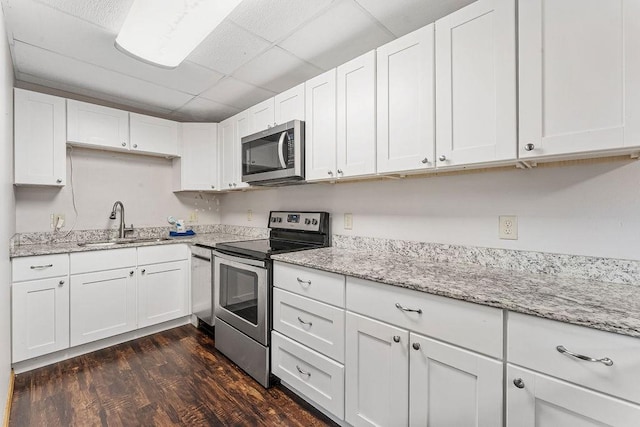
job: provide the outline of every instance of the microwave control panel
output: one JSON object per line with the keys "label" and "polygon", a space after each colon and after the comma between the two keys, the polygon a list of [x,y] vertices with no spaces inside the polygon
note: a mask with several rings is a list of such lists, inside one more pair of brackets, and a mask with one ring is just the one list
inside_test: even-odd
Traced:
{"label": "microwave control panel", "polygon": [[271,212],[269,223],[269,228],[309,231],[320,231],[322,213],[318,212]]}

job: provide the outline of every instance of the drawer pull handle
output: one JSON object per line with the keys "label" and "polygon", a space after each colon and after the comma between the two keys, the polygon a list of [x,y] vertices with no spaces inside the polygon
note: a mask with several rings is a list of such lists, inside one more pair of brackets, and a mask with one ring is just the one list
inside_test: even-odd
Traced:
{"label": "drawer pull handle", "polygon": [[296,368],[300,374],[308,376],[306,377],[310,379],[311,373],[303,370],[297,365],[296,364]]}
{"label": "drawer pull handle", "polygon": [[53,264],[48,264],[46,265],[34,265],[30,266],[30,268],[35,270],[36,269],[44,269],[53,267]]}
{"label": "drawer pull handle", "polygon": [[307,325],[310,327],[312,326],[312,322],[307,322],[303,320],[298,316],[297,318],[300,323]]}
{"label": "drawer pull handle", "polygon": [[419,314],[422,314],[422,310],[420,309],[412,309],[404,307],[401,304],[397,303],[396,302],[395,307],[403,311],[408,312],[415,312]]}
{"label": "drawer pull handle", "polygon": [[602,358],[592,358],[588,356],[583,355],[571,352],[561,345],[556,347],[557,351],[563,354],[582,360],[592,362],[599,362],[607,366],[612,366],[613,362],[610,358],[606,357]]}
{"label": "drawer pull handle", "polygon": [[525,388],[525,386],[524,382],[521,378],[517,378],[513,380],[513,383],[517,388],[521,389]]}
{"label": "drawer pull handle", "polygon": [[307,284],[305,285],[309,286],[311,285],[311,281],[309,280],[306,281],[301,279],[298,277],[297,276],[297,280],[299,284]]}

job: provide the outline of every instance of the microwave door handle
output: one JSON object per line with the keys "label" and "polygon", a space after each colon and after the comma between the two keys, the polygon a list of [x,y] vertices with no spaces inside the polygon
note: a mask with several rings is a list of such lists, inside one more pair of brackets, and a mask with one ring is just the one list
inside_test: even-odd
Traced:
{"label": "microwave door handle", "polygon": [[287,135],[287,131],[284,131],[280,136],[278,144],[278,152],[279,160],[283,169],[287,169],[287,165],[284,159],[283,152],[283,148],[284,140]]}

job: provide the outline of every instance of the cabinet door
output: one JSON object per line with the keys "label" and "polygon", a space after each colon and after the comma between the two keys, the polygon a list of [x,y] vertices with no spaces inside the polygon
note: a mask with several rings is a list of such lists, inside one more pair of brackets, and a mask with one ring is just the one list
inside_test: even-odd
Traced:
{"label": "cabinet door", "polygon": [[274,116],[274,99],[270,98],[248,109],[249,130],[248,134],[251,134],[262,131],[268,128],[273,127],[275,123]]}
{"label": "cabinet door", "polygon": [[180,123],[181,157],[173,160],[174,175],[174,191],[189,191],[218,190],[220,186],[218,180],[218,125],[214,123]]}
{"label": "cabinet door", "polygon": [[278,125],[294,120],[305,120],[305,85],[303,83],[279,94],[274,97],[274,110],[275,124]]}
{"label": "cabinet door", "polygon": [[416,31],[399,38],[377,49],[377,169],[379,173],[426,169],[434,168],[434,120],[435,110],[434,87],[434,25],[430,24]]}
{"label": "cabinet door", "polygon": [[124,268],[126,269],[113,270],[75,275],[71,276],[70,283],[70,345],[74,346],[94,341],[130,331],[136,329],[136,281],[134,268]]}
{"label": "cabinet door", "polygon": [[[550,427],[563,426],[582,427],[607,426],[626,427],[637,426],[640,419],[640,406],[633,404],[546,376],[523,369],[507,365],[507,427]],[[515,386],[516,381],[521,388]]]}
{"label": "cabinet door", "polygon": [[178,130],[178,123],[173,121],[163,119],[134,113],[130,113],[130,147],[132,151],[136,151],[154,155],[171,156],[179,156]]}
{"label": "cabinet door", "polygon": [[436,154],[438,167],[488,162],[516,158],[517,139],[516,126],[516,53],[515,0],[480,0],[443,18],[436,23]]}
{"label": "cabinet door", "polygon": [[374,174],[376,170],[376,106],[375,93],[376,77],[375,50],[337,67],[337,176],[354,176]]}
{"label": "cabinet door", "polygon": [[236,175],[236,168],[235,164],[236,154],[235,147],[236,149],[236,123],[235,116],[219,123],[218,130],[219,151],[220,173],[220,188],[224,190],[232,188]]}
{"label": "cabinet door", "polygon": [[405,330],[348,312],[346,318],[345,340],[346,344],[345,371],[345,420],[355,426],[404,426],[408,424],[408,353],[409,333]]}
{"label": "cabinet door", "polygon": [[502,387],[503,367],[502,363],[416,334],[411,333],[410,366],[410,412],[410,426],[467,426],[490,427],[502,425]]}
{"label": "cabinet door", "polygon": [[333,69],[305,82],[305,100],[306,122],[305,131],[306,135],[305,142],[305,177],[307,181],[311,181],[336,177],[336,70]]}
{"label": "cabinet door", "polygon": [[65,99],[20,89],[14,89],[14,184],[62,186],[66,184],[66,138]]}
{"label": "cabinet door", "polygon": [[640,145],[640,3],[636,0],[559,0],[548,2],[541,0],[521,0],[518,5],[519,41],[519,153],[521,157],[531,157],[615,149]]}
{"label": "cabinet door", "polygon": [[129,112],[112,108],[71,100],[67,100],[67,141],[80,144],[105,148],[124,150],[129,150]]}
{"label": "cabinet door", "polygon": [[69,286],[67,282],[67,276],[33,281],[16,283],[12,285],[12,359],[13,363],[61,350],[69,347]]}
{"label": "cabinet door", "polygon": [[249,184],[242,182],[242,150],[241,141],[242,137],[250,134],[249,129],[250,123],[248,111],[244,111],[234,116],[236,129],[234,147],[234,175],[232,188],[236,189],[249,187]]}
{"label": "cabinet door", "polygon": [[176,261],[138,267],[138,327],[148,326],[178,318],[189,314],[188,261]]}

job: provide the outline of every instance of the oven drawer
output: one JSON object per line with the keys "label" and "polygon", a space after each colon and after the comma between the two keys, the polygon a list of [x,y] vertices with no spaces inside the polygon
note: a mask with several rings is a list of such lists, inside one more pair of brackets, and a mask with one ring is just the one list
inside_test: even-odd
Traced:
{"label": "oven drawer", "polygon": [[344,307],[345,297],[345,278],[341,275],[284,263],[275,262],[273,275],[274,279],[274,286],[301,295],[340,307]]}
{"label": "oven drawer", "polygon": [[287,336],[301,343],[342,363],[344,362],[344,327],[345,317],[344,310],[279,289],[274,289],[273,318],[273,328]]}
{"label": "oven drawer", "polygon": [[[510,312],[508,316],[508,349],[507,358],[509,362],[581,385],[635,402],[640,404],[640,339],[527,315]],[[610,367],[603,363],[581,360],[558,351],[557,346],[563,346],[566,350],[593,358],[609,358],[613,363]]]}
{"label": "oven drawer", "polygon": [[[347,310],[367,316],[459,346],[501,359],[503,351],[503,319],[502,310],[394,286],[348,277],[347,282]],[[415,310],[421,310],[421,314],[415,311],[405,311],[401,308]]]}
{"label": "oven drawer", "polygon": [[34,256],[14,258],[12,261],[12,278],[13,282],[42,279],[51,277],[66,276],[69,272],[69,254],[56,254],[50,255]]}
{"label": "oven drawer", "polygon": [[322,407],[340,419],[344,418],[344,366],[274,331],[272,335],[272,372],[282,380],[313,402]]}

